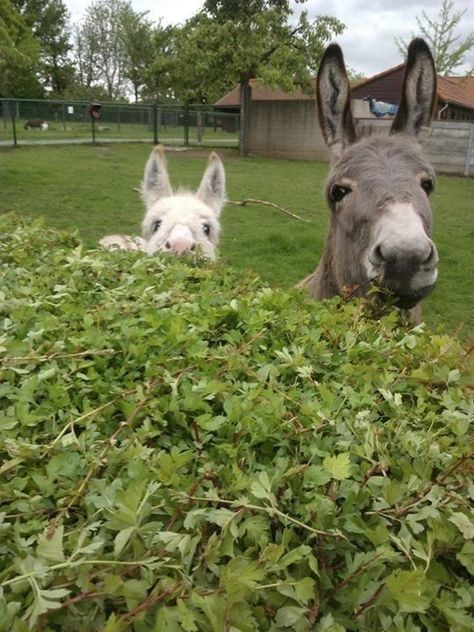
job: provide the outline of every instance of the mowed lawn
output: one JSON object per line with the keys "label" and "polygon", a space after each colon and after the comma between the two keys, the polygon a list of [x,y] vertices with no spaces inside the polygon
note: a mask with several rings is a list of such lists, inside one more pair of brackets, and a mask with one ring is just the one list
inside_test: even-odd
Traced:
{"label": "mowed lawn", "polygon": [[[135,188],[139,186],[145,161],[152,145],[129,145],[96,146],[25,147],[0,151],[0,212],[14,211],[23,216],[44,216],[47,225],[65,229],[77,229],[87,246],[94,246],[100,237],[108,233],[139,233],[143,207]],[[278,160],[259,157],[241,159],[233,149],[220,152],[226,168],[229,200],[252,198],[270,201],[285,207],[309,221],[304,223],[287,216],[277,210],[258,205],[242,207],[229,205],[224,209],[222,220],[221,260],[237,268],[253,270],[271,284],[289,287],[313,270],[321,253],[328,224],[328,215],[323,194],[328,165],[322,162]],[[430,327],[440,326],[451,333],[458,333],[464,338],[472,336],[474,322],[474,180],[466,178],[440,175],[433,198],[435,213],[435,238],[440,254],[439,282],[434,292],[424,303],[424,318]],[[208,150],[202,149],[167,153],[172,184],[193,189],[199,184]]]}

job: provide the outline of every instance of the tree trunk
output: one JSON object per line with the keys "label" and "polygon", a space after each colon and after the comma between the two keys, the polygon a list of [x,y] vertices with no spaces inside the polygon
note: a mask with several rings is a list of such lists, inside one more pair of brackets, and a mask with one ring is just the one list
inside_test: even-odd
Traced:
{"label": "tree trunk", "polygon": [[251,87],[248,79],[240,83],[240,118],[239,141],[240,155],[246,158],[249,154],[249,128],[250,118],[251,96]]}

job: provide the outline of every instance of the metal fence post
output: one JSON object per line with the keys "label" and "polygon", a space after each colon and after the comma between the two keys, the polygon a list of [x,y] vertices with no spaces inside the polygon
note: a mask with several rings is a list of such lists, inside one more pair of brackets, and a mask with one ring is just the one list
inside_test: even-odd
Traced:
{"label": "metal fence post", "polygon": [[95,120],[94,116],[91,116],[91,123],[92,139],[92,143],[95,144],[96,144],[96,135],[95,124]]}
{"label": "metal fence post", "polygon": [[14,101],[13,104],[10,106],[11,112],[12,129],[13,135],[13,146],[16,148],[18,145],[17,139],[16,122],[16,104]]}
{"label": "metal fence post", "polygon": [[184,107],[184,145],[187,146],[189,145],[189,105],[186,103]]}
{"label": "metal fence post", "polygon": [[158,143],[158,109],[157,104],[158,103],[154,102],[152,107],[153,127],[153,142],[156,146]]}
{"label": "metal fence post", "polygon": [[471,124],[470,126],[467,145],[465,158],[464,171],[464,176],[470,176],[470,167],[471,155],[474,145],[474,124]]}

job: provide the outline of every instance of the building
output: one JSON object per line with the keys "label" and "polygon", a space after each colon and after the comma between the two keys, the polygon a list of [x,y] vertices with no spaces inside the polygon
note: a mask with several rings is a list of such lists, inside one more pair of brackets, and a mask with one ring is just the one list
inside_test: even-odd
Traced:
{"label": "building", "polygon": [[[321,133],[318,120],[316,97],[299,91],[289,94],[282,90],[265,88],[253,80],[249,120],[249,153],[278,157],[316,160],[328,160],[329,153]],[[442,172],[469,175],[474,171],[474,78],[450,78],[438,77],[437,96],[434,119],[429,133],[422,142],[427,155],[437,170]],[[364,97],[371,96],[377,100],[395,104],[399,103],[403,81],[404,65],[399,65],[357,84],[352,90],[352,108],[357,128],[366,132],[388,134],[391,123],[390,117],[377,118],[371,114],[368,101],[363,101]],[[215,105],[216,110],[231,112],[240,112],[240,91],[238,86],[219,100]]]}
{"label": "building", "polygon": [[[444,77],[438,76],[437,83],[437,103],[434,116],[439,120],[456,121],[474,121],[474,77]],[[377,100],[395,104],[399,103],[403,81],[404,63],[362,81],[352,88],[352,97],[359,100],[369,96],[373,97]]]}

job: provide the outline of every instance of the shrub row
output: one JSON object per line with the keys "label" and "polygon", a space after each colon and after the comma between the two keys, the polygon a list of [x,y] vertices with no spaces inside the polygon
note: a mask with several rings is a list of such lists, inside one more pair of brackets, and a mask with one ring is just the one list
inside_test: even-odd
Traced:
{"label": "shrub row", "polygon": [[270,288],[251,275],[237,274],[222,264],[191,263],[178,258],[146,258],[136,253],[86,251],[77,239],[7,215],[0,222],[2,284],[0,290],[0,630],[184,632],[316,631],[472,631],[474,533],[471,434],[472,405],[467,384],[467,357],[458,341],[444,334],[399,327],[394,312],[372,319],[365,301],[314,303],[298,292]]}

